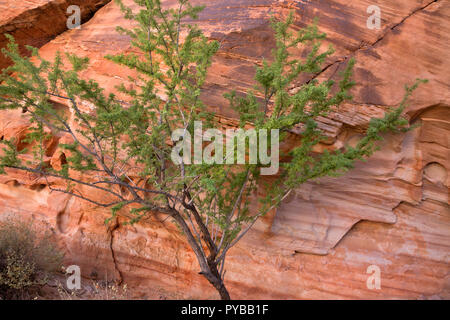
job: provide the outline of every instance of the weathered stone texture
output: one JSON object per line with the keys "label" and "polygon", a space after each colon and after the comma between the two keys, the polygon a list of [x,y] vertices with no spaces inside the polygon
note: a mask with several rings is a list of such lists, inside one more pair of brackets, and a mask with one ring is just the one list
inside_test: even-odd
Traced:
{"label": "weathered stone texture", "polygon": [[[200,18],[200,27],[212,38],[222,41],[222,47],[212,66],[203,100],[222,117],[225,123],[232,123],[234,115],[221,95],[231,89],[244,91],[253,84],[254,67],[270,56],[274,43],[269,24],[269,13],[281,17],[295,9],[295,28],[305,26],[317,15],[321,30],[328,34],[328,42],[334,45],[336,52],[321,73],[299,80],[336,78],[350,57],[356,57],[354,101],[341,107],[320,123],[331,139],[322,148],[338,148],[356,141],[371,117],[380,117],[388,107],[397,105],[403,96],[405,84],[410,84],[417,78],[426,78],[430,81],[415,92],[406,111],[411,123],[421,125],[406,134],[388,135],[377,153],[368,162],[359,162],[354,170],[342,177],[303,185],[274,214],[259,221],[255,227],[228,256],[226,281],[233,298],[306,299],[329,298],[439,298],[450,299],[450,221],[449,198],[450,68],[450,7],[448,1],[404,0],[400,1],[376,0],[382,12],[381,30],[369,30],[366,26],[367,8],[374,1],[313,0],[309,1],[237,0],[223,1],[193,1],[208,4]],[[67,253],[67,262],[79,264],[85,276],[98,277],[110,276],[121,277],[134,288],[136,294],[150,298],[216,298],[216,294],[198,273],[198,266],[194,255],[174,228],[156,217],[133,227],[120,226],[107,231],[103,223],[109,213],[64,195],[50,194],[41,181],[36,182],[32,176],[12,172],[7,176],[0,176],[0,212],[30,216],[53,229]],[[106,61],[103,55],[131,50],[127,38],[115,32],[115,25],[129,25],[113,2],[98,11],[94,18],[77,30],[69,30],[43,46],[40,51],[43,57],[52,58],[57,50],[74,52],[91,58],[91,66],[82,76],[97,80],[111,92],[118,83],[126,82],[130,71]],[[27,128],[26,118],[20,113],[0,112],[0,137],[20,136]],[[381,269],[381,290],[368,290],[366,268],[377,264]],[[57,148],[48,146],[54,151],[47,154],[55,166],[58,159]],[[169,5],[175,1],[164,1]]]}

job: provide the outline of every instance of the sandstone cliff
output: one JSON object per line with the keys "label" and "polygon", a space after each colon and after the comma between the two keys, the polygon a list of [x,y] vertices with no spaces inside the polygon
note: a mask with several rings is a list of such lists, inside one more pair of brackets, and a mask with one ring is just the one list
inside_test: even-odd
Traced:
{"label": "sandstone cliff", "polygon": [[[22,53],[27,54],[24,45],[31,45],[35,47],[39,47],[46,43],[67,29],[67,8],[72,5],[76,5],[80,8],[81,22],[85,21],[91,17],[99,8],[111,0],[29,0],[25,1],[15,0],[5,0],[0,2],[1,13],[0,14],[0,48],[5,47],[6,43],[5,33],[13,35],[21,47]],[[0,54],[0,70],[7,66],[8,62],[4,56]]]}
{"label": "sandstone cliff", "polygon": [[[318,183],[308,183],[297,190],[273,215],[264,217],[228,256],[226,281],[233,298],[272,298],[276,299],[321,298],[450,298],[450,224],[449,193],[450,69],[446,63],[450,56],[450,4],[444,0],[428,0],[376,1],[382,12],[381,30],[371,30],[366,27],[368,1],[316,0],[304,1],[251,0],[207,1],[192,1],[208,4],[198,23],[208,36],[223,42],[211,68],[203,99],[228,124],[233,124],[234,113],[226,107],[222,94],[231,89],[243,91],[253,85],[254,67],[270,56],[273,40],[269,25],[270,14],[283,17],[291,10],[295,11],[296,27],[303,27],[319,16],[319,25],[336,49],[336,53],[320,73],[313,76],[319,79],[335,78],[351,56],[356,58],[354,100],[320,121],[330,140],[321,148],[337,148],[354,142],[372,117],[380,117],[388,107],[397,105],[404,94],[403,86],[419,77],[431,80],[416,91],[406,112],[411,122],[421,125],[406,134],[387,136],[379,151],[369,161],[358,163],[354,171],[338,179],[323,179]],[[43,182],[30,175],[11,172],[8,176],[0,176],[0,213],[29,216],[54,231],[66,253],[67,263],[80,264],[84,276],[102,278],[106,276],[122,279],[132,287],[137,295],[149,298],[216,298],[215,293],[199,274],[195,257],[179,234],[160,219],[154,218],[132,227],[118,225],[107,230],[103,223],[109,212],[65,195],[50,193]],[[129,71],[105,60],[103,55],[130,50],[127,38],[115,32],[115,25],[129,25],[113,2],[98,11],[93,18],[79,29],[66,31],[42,47],[39,53],[46,58],[52,58],[57,50],[73,52],[91,58],[91,67],[82,75],[101,82],[111,92],[118,83],[126,83]],[[27,127],[27,119],[19,113],[0,112],[0,137],[22,136]],[[377,264],[381,269],[381,290],[371,290],[366,287],[366,268]],[[47,155],[52,164],[57,165],[59,155],[56,137],[49,146]],[[169,6],[176,1],[168,0],[164,3]],[[34,9],[23,8],[25,13]]]}

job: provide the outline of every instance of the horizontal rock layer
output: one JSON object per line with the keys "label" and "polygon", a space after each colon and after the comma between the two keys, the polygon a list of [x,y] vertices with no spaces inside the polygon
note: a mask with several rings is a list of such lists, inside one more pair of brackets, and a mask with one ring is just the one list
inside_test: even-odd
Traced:
{"label": "horizontal rock layer", "polygon": [[[450,228],[449,189],[450,73],[446,62],[449,58],[450,8],[444,0],[430,1],[409,0],[395,1],[381,0],[377,2],[382,12],[381,30],[371,30],[366,27],[367,9],[372,1],[341,1],[212,0],[192,2],[208,4],[198,23],[208,36],[223,43],[210,71],[202,100],[221,117],[224,124],[233,124],[235,115],[221,96],[229,90],[245,91],[253,85],[254,67],[270,56],[274,43],[268,20],[271,13],[280,18],[295,10],[295,28],[303,27],[319,16],[319,28],[328,34],[328,40],[336,49],[336,54],[327,61],[322,72],[299,79],[297,85],[314,77],[321,80],[337,77],[349,58],[356,57],[354,100],[321,120],[321,126],[330,140],[320,148],[334,149],[356,142],[371,117],[379,117],[391,106],[397,105],[403,97],[405,84],[411,84],[415,78],[428,78],[430,83],[420,86],[411,99],[405,114],[418,127],[406,134],[388,135],[377,153],[369,161],[357,163],[354,170],[342,177],[303,185],[284,202],[277,212],[260,220],[238,246],[231,250],[227,262],[226,282],[233,298],[275,299],[360,298],[370,299],[387,298],[450,299]],[[84,276],[98,278],[110,277],[121,278],[134,288],[135,295],[150,298],[217,298],[216,294],[198,273],[198,266],[194,255],[178,232],[161,217],[154,217],[133,227],[118,225],[107,229],[103,223],[109,212],[62,194],[50,194],[44,183],[32,176],[10,171],[7,176],[0,176],[0,212],[28,216],[54,231],[66,253],[67,262],[81,265]],[[82,77],[96,79],[110,92],[119,83],[132,84],[126,81],[130,71],[105,60],[104,54],[130,51],[128,38],[115,32],[115,25],[128,26],[115,4],[111,2],[79,29],[67,31],[41,48],[42,57],[51,58],[59,50],[90,57],[91,66]],[[27,119],[18,112],[0,112],[0,137],[22,136],[27,128]],[[367,287],[367,267],[377,265],[381,270],[381,290],[372,290]],[[57,164],[57,139],[49,145],[48,156]],[[165,1],[166,6],[175,1]]]}

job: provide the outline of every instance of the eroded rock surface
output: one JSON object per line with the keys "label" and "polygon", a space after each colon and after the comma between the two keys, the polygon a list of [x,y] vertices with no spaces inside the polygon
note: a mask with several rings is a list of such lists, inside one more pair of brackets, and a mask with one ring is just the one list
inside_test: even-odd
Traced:
{"label": "eroded rock surface", "polygon": [[[81,22],[85,21],[91,17],[99,8],[111,0],[0,0],[0,48],[5,48],[7,41],[4,33],[13,35],[20,46],[22,54],[29,54],[24,45],[31,45],[35,47],[40,47],[58,35],[67,30],[67,22],[69,15],[67,12],[67,8],[72,5],[76,5],[80,8]],[[11,62],[2,54],[0,54],[0,71]]]}
{"label": "eroded rock surface", "polygon": [[[297,299],[302,298],[450,298],[450,224],[449,193],[450,71],[447,62],[449,58],[450,8],[448,1],[388,0],[377,1],[382,13],[381,30],[369,30],[366,26],[367,8],[373,1],[291,1],[261,0],[199,1],[208,5],[200,17],[200,26],[209,36],[222,42],[221,49],[212,66],[203,99],[228,124],[233,124],[234,115],[221,95],[228,90],[244,91],[253,85],[254,67],[270,56],[274,43],[269,24],[269,14],[284,17],[290,10],[295,10],[296,28],[307,26],[317,15],[321,30],[328,34],[328,42],[334,45],[336,52],[319,74],[305,76],[297,85],[314,77],[321,79],[336,78],[350,57],[356,57],[354,101],[321,120],[321,126],[329,136],[329,143],[320,147],[334,149],[356,141],[371,117],[380,117],[388,107],[397,105],[403,97],[405,84],[411,84],[415,78],[426,78],[430,81],[415,92],[406,111],[411,123],[421,125],[408,133],[387,136],[379,151],[367,162],[359,162],[354,170],[342,177],[303,185],[273,215],[263,218],[228,256],[226,281],[233,298]],[[50,193],[44,184],[35,177],[11,171],[8,176],[0,176],[0,212],[30,216],[54,230],[67,254],[67,262],[80,265],[84,276],[121,278],[135,288],[135,294],[150,298],[216,298],[216,294],[199,274],[196,258],[177,231],[158,216],[132,227],[116,225],[107,229],[103,223],[109,212],[65,195]],[[95,79],[111,92],[117,84],[133,85],[126,81],[130,71],[105,60],[103,55],[130,50],[128,39],[116,33],[115,25],[128,26],[115,4],[111,3],[100,9],[96,16],[78,30],[69,30],[41,48],[40,52],[44,58],[52,58],[57,50],[73,52],[91,59],[91,66],[82,76]],[[20,136],[27,128],[26,116],[13,112],[0,112],[0,137]],[[372,264],[381,268],[381,290],[370,290],[366,285],[367,269]],[[58,164],[57,138],[48,147],[48,158],[54,166]],[[167,6],[175,1],[165,1]]]}

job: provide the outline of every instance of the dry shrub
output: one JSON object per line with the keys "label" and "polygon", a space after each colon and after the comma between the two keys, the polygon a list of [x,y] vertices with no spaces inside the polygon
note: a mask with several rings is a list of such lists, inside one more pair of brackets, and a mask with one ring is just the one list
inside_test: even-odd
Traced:
{"label": "dry shrub", "polygon": [[62,261],[63,255],[57,248],[55,243],[49,234],[39,234],[32,226],[31,221],[23,221],[9,218],[0,225],[0,299],[26,299],[31,297],[32,293],[40,288],[47,283],[51,274],[60,270]]}
{"label": "dry shrub", "polygon": [[100,281],[92,281],[92,284],[86,286],[81,290],[69,290],[64,287],[61,283],[58,287],[59,296],[61,300],[128,300],[130,299],[127,286],[126,284],[122,285],[118,284],[114,282]]}

